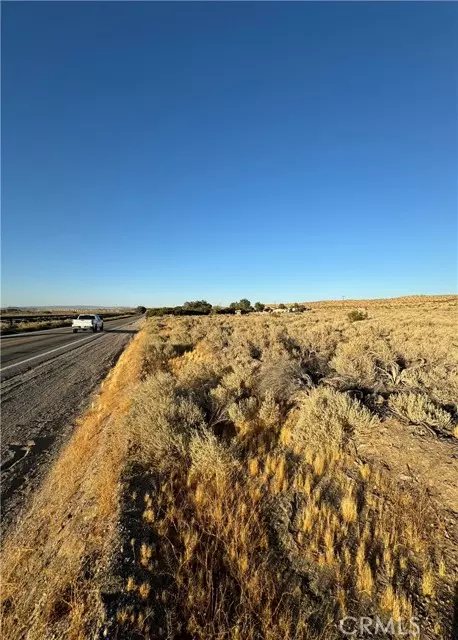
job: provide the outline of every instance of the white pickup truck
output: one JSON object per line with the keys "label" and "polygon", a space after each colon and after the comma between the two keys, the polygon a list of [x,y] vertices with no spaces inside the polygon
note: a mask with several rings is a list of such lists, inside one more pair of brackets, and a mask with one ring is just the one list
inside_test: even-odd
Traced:
{"label": "white pickup truck", "polygon": [[103,331],[103,321],[98,315],[90,314],[80,314],[77,318],[72,321],[72,329],[73,333],[77,333],[79,329],[85,331],[90,330],[94,332],[98,330]]}

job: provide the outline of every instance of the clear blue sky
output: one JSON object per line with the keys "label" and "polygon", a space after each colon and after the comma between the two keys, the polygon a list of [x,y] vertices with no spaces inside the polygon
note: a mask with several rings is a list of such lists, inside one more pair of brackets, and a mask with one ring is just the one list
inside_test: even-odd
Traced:
{"label": "clear blue sky", "polygon": [[455,292],[457,284],[457,83],[458,4],[452,3],[117,3],[2,3],[2,301],[4,305],[65,304],[178,304],[196,298],[223,304],[242,297],[269,302]]}

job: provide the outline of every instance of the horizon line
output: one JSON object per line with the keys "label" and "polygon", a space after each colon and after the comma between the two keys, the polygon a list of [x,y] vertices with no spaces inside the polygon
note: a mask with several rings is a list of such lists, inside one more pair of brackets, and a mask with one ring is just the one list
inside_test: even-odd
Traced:
{"label": "horizon line", "polygon": [[[355,298],[343,296],[340,298],[323,298],[304,300],[299,304],[323,302],[342,302],[382,300],[396,300],[410,298],[458,298],[458,293],[438,293],[436,294],[408,294],[399,296],[377,297],[371,298],[363,297]],[[98,309],[122,308],[129,309],[139,306],[144,306],[148,308],[155,308],[151,305],[128,305],[124,304],[120,305],[112,304],[99,305],[77,304],[61,305],[57,304],[45,305],[47,304],[31,305],[8,304],[0,307],[1,310],[10,308],[27,309],[25,308],[34,309],[42,308],[69,309],[87,308]],[[282,302],[266,302],[265,304],[282,304]],[[175,305],[158,305],[161,306],[182,306],[179,304]],[[225,306],[223,305],[209,303],[213,306]],[[294,304],[294,302],[283,302],[283,304]]]}

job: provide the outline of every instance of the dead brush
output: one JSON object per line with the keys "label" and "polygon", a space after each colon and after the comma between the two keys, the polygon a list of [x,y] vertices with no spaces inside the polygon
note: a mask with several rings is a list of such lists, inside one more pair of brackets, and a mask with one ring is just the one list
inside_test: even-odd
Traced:
{"label": "dead brush", "polygon": [[269,393],[274,397],[277,402],[284,404],[294,402],[295,394],[299,391],[313,386],[313,382],[310,376],[304,369],[300,361],[295,360],[288,356],[283,356],[275,358],[270,357],[263,363],[259,371],[256,385],[257,393],[262,397]]}
{"label": "dead brush", "polygon": [[221,377],[219,384],[214,388],[210,390],[208,400],[208,417],[209,423],[213,428],[220,423],[225,422],[231,419],[229,415],[229,408],[232,407],[232,411],[236,411],[238,418],[240,412],[235,408],[238,402],[252,397],[252,393],[253,379],[250,370],[246,370],[242,367],[235,365]]}
{"label": "dead brush", "polygon": [[376,367],[389,386],[414,386],[414,378],[411,374],[426,366],[426,359],[420,359],[410,365],[398,360],[388,365]]}

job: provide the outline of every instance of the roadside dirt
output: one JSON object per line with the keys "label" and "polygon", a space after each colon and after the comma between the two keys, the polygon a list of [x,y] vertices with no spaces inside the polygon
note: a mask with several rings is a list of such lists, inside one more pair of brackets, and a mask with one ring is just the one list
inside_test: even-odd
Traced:
{"label": "roadside dirt", "polygon": [[2,411],[1,467],[1,496],[2,512],[1,527],[3,533],[13,520],[17,520],[32,494],[39,484],[48,468],[72,433],[76,417],[89,405],[91,397],[106,374],[114,364],[140,325],[140,321],[124,329],[111,332],[102,339],[84,344],[73,350],[60,355],[4,382],[0,392]]}
{"label": "roadside dirt", "polygon": [[380,461],[400,481],[406,483],[421,484],[432,498],[454,514],[458,516],[458,441],[452,437],[433,437],[424,427],[418,426],[401,424],[394,420],[386,420],[378,430],[373,430],[365,434],[357,434],[356,443],[358,454],[366,458]]}

